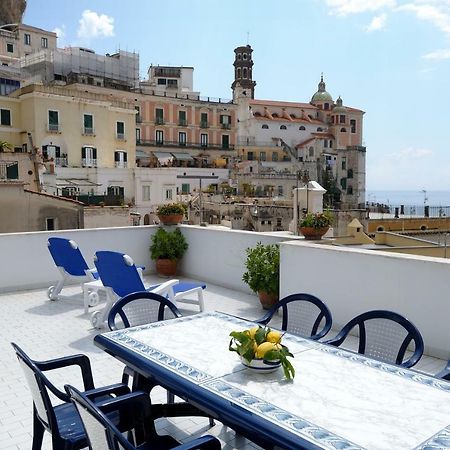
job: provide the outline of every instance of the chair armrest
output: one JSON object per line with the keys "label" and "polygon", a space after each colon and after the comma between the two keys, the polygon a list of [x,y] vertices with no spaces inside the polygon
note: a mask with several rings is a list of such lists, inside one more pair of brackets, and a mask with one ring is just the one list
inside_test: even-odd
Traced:
{"label": "chair armrest", "polygon": [[164,296],[167,295],[174,295],[173,292],[173,286],[179,283],[179,279],[172,279],[158,285],[153,285],[146,288],[148,291],[159,294]]}
{"label": "chair armrest", "polygon": [[202,449],[219,450],[221,449],[221,445],[219,440],[212,436],[207,435],[196,439],[187,443],[174,447],[174,450],[185,450]]}
{"label": "chair armrest", "polygon": [[262,325],[266,325],[269,323],[273,316],[273,313],[270,309],[264,316],[257,320],[255,320],[255,323]]}
{"label": "chair armrest", "polygon": [[[89,398],[94,401],[98,397],[115,395],[116,397],[125,395],[130,393],[130,389],[127,385],[120,383],[110,385],[98,388],[91,390],[85,391],[85,395]],[[115,397],[110,397],[113,398]]]}
{"label": "chair armrest", "polygon": [[333,338],[325,341],[322,341],[322,343],[334,346],[340,346],[346,338],[347,334],[341,332]]}
{"label": "chair armrest", "polygon": [[40,370],[45,371],[58,369],[76,365],[80,367],[82,377],[84,386],[84,390],[90,390],[95,388],[92,373],[91,366],[89,358],[85,355],[81,354],[77,354],[46,361],[35,361],[35,363]]}

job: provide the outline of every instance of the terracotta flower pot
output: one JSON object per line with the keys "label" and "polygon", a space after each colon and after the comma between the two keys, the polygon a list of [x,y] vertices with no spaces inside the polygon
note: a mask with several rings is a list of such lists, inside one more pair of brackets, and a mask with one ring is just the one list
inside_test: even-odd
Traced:
{"label": "terracotta flower pot", "polygon": [[181,214],[172,214],[168,215],[158,215],[159,221],[165,225],[175,225],[181,223],[183,219],[183,215]]}
{"label": "terracotta flower pot", "polygon": [[324,234],[328,231],[329,227],[316,228],[312,227],[299,227],[299,230],[304,237],[308,240],[320,240]]}
{"label": "terracotta flower pot", "polygon": [[165,277],[170,277],[175,275],[177,270],[177,264],[178,260],[162,259],[157,259],[156,262],[156,269],[158,274]]}
{"label": "terracotta flower pot", "polygon": [[269,293],[261,291],[258,294],[262,307],[266,310],[271,308],[279,299],[279,297],[278,293]]}

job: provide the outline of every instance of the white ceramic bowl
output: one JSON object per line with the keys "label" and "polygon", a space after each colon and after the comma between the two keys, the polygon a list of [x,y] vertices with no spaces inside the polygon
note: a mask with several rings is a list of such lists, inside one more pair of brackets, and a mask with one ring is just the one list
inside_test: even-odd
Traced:
{"label": "white ceramic bowl", "polygon": [[250,370],[255,372],[262,373],[270,373],[276,371],[281,365],[281,361],[277,360],[272,361],[260,359],[254,359],[249,362],[241,356],[241,361],[244,366]]}

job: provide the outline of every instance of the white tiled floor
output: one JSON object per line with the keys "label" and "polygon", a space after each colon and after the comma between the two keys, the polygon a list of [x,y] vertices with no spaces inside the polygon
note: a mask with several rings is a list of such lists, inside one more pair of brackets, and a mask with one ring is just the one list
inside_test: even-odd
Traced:
{"label": "white tiled floor", "polygon": [[[10,343],[16,342],[34,359],[43,360],[78,353],[87,354],[91,360],[96,385],[100,386],[120,381],[123,365],[93,345],[92,339],[99,330],[92,329],[88,316],[83,314],[83,300],[79,287],[69,287],[63,291],[63,299],[51,303],[47,298],[45,289],[4,294],[0,296],[2,318],[0,349],[0,449],[31,449],[32,423],[32,401]],[[210,429],[207,418],[192,417],[157,421],[158,430],[169,433],[179,440],[188,440],[194,435],[211,434],[218,437],[224,450],[259,448],[220,423]],[[251,319],[260,317],[263,312],[256,297],[209,284],[205,294],[206,310],[216,310]],[[51,380],[61,387],[68,382],[81,388],[77,370],[66,369],[54,375]],[[437,373],[444,365],[444,361],[433,358],[424,357],[415,368],[430,373]],[[195,314],[198,308],[193,305],[180,304],[180,311],[184,314]],[[155,401],[165,401],[165,391],[154,389]],[[52,445],[46,433],[43,449],[50,449]],[[150,277],[149,282],[161,281]]]}

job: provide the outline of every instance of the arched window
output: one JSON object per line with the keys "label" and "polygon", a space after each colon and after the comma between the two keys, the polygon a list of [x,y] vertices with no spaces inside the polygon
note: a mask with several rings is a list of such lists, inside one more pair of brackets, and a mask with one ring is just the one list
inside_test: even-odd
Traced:
{"label": "arched window", "polygon": [[241,78],[241,68],[237,68],[237,78]]}
{"label": "arched window", "polygon": [[247,78],[247,68],[243,68],[243,78]]}
{"label": "arched window", "polygon": [[280,130],[285,130],[288,128],[284,125],[281,125],[280,128]]}
{"label": "arched window", "polygon": [[278,113],[273,113],[272,116],[274,118],[278,118],[279,117]]}
{"label": "arched window", "polygon": [[238,53],[237,58],[239,60],[241,60],[241,53]]}
{"label": "arched window", "polygon": [[340,132],[341,131],[342,132],[346,132],[346,128],[341,128]]}
{"label": "arched window", "polygon": [[304,126],[300,126],[299,129],[300,131],[304,131],[306,128]]}
{"label": "arched window", "polygon": [[309,147],[309,156],[312,157],[314,156],[314,149],[313,147]]}
{"label": "arched window", "polygon": [[269,129],[269,126],[267,124],[263,124],[261,128],[264,129]]}
{"label": "arched window", "polygon": [[247,60],[247,55],[245,52],[243,55],[243,60]]}
{"label": "arched window", "polygon": [[329,105],[330,107],[329,103],[325,103],[324,105],[324,109],[327,110],[329,110]]}
{"label": "arched window", "polygon": [[317,132],[321,132],[324,130],[320,127],[318,127],[317,130]]}
{"label": "arched window", "polygon": [[149,214],[145,214],[144,217],[144,225],[150,225],[150,218]]}
{"label": "arched window", "polygon": [[353,171],[352,169],[348,169],[347,174],[347,178],[353,178]]}
{"label": "arched window", "polygon": [[292,119],[296,119],[297,118],[295,114],[290,114],[290,116]]}
{"label": "arched window", "polygon": [[254,117],[261,117],[261,113],[259,112],[255,112],[253,113]]}

